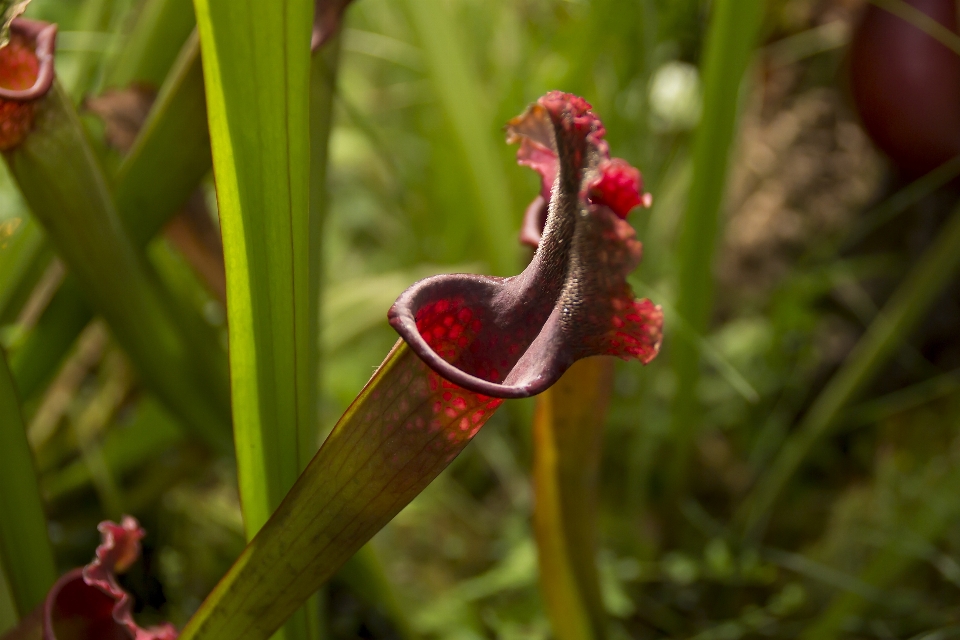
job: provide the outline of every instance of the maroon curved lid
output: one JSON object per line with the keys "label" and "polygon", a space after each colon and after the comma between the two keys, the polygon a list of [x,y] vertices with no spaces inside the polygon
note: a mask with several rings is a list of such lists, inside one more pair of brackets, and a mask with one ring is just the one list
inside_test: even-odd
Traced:
{"label": "maroon curved lid", "polygon": [[518,398],[537,394],[553,384],[574,361],[592,355],[614,355],[647,363],[658,353],[662,335],[662,310],[648,300],[636,300],[625,278],[640,262],[641,246],[632,227],[623,219],[635,205],[650,205],[649,194],[644,194],[639,172],[624,161],[610,158],[602,124],[582,97],[552,91],[508,124],[508,142],[519,142],[518,162],[534,169],[542,176],[541,193],[528,208],[521,238],[538,246],[530,265],[518,276],[503,278],[458,274],[423,279],[402,294],[387,314],[391,324],[424,362],[444,378],[473,392],[499,398]]}

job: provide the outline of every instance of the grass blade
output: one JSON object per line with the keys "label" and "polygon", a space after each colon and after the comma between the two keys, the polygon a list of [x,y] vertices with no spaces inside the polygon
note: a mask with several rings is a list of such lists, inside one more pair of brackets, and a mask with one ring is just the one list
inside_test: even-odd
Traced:
{"label": "grass blade", "polygon": [[[924,493],[918,504],[908,511],[902,522],[903,530],[891,536],[861,572],[858,580],[879,592],[887,588],[913,564],[918,561],[916,549],[925,547],[934,548],[933,543],[943,536],[946,529],[955,522],[960,510],[956,497],[960,484],[960,468],[956,464],[955,452],[949,452],[945,457],[935,458],[929,463],[926,472],[937,479],[924,484]],[[828,640],[847,635],[844,631],[845,622],[851,617],[859,615],[870,602],[861,591],[846,591],[837,595],[829,605],[804,631],[800,637],[805,640]]]}
{"label": "grass blade", "polygon": [[[713,257],[719,231],[719,217],[726,181],[729,156],[737,119],[739,90],[758,33],[763,5],[760,0],[719,0],[713,4],[702,69],[704,88],[703,114],[694,142],[692,183],[685,214],[681,224],[678,249],[677,311],[688,323],[695,334],[705,335],[712,307],[713,279]],[[697,344],[680,336],[672,345],[671,359],[677,380],[677,389],[673,404],[673,430],[676,446],[670,472],[671,489],[676,493],[687,474],[688,457],[694,435],[697,412],[696,390],[699,377],[700,360]]]}
{"label": "grass blade", "polygon": [[791,437],[787,440],[768,470],[760,477],[754,489],[744,502],[738,517],[747,536],[757,536],[783,488],[802,463],[815,443],[828,434],[849,402],[869,384],[927,312],[938,295],[960,270],[960,208],[956,208],[932,244],[901,283],[840,368],[814,402]]}
{"label": "grass blade", "polygon": [[17,397],[5,358],[0,349],[0,560],[20,618],[24,617],[42,602],[57,576],[52,552],[47,535],[46,522],[36,479],[32,453],[29,447]]}
{"label": "grass blade", "polygon": [[534,423],[534,479],[535,503],[533,522],[538,545],[541,588],[555,635],[559,640],[582,640],[605,637],[606,617],[601,597],[596,566],[597,541],[596,518],[597,488],[603,436],[602,427],[613,377],[613,361],[608,358],[590,358],[575,363],[556,384],[538,397]]}

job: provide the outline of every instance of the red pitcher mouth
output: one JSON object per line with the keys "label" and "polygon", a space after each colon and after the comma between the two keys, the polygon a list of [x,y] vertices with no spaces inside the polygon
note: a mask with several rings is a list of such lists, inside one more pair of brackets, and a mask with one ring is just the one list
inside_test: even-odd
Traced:
{"label": "red pitcher mouth", "polygon": [[648,300],[636,300],[625,278],[640,262],[641,246],[625,216],[635,205],[649,205],[649,194],[644,194],[639,172],[622,160],[610,158],[602,124],[582,97],[552,91],[508,124],[508,142],[519,142],[518,161],[535,169],[542,177],[542,191],[528,210],[522,238],[539,245],[531,263],[519,276],[504,278],[457,274],[433,277],[418,282],[404,292],[388,312],[390,323],[423,361],[444,378],[468,390],[498,398],[517,398],[535,395],[553,384],[574,361],[593,355],[614,355],[647,363],[657,355],[662,337],[662,310]]}

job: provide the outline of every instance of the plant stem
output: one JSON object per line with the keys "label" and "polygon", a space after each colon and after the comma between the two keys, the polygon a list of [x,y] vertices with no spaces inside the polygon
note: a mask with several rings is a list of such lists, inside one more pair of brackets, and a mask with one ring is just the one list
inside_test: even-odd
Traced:
{"label": "plant stem", "polygon": [[457,456],[503,401],[468,392],[440,378],[400,340],[340,421],[275,512],[182,631],[179,640],[265,640],[352,555],[428,485]]}
{"label": "plant stem", "polygon": [[44,600],[47,592],[57,577],[52,551],[49,543],[43,507],[37,484],[32,452],[29,447],[18,401],[2,350],[0,350],[0,560],[20,618],[27,615]]}
{"label": "plant stem", "polygon": [[106,319],[116,339],[126,351],[149,386],[189,426],[220,451],[229,450],[229,416],[225,364],[216,342],[209,339],[199,318],[189,317],[159,284],[156,277],[125,233],[107,189],[105,179],[89,146],[73,107],[57,84],[38,106],[34,130],[19,147],[3,154],[36,218],[45,228],[53,245],[94,306]]}

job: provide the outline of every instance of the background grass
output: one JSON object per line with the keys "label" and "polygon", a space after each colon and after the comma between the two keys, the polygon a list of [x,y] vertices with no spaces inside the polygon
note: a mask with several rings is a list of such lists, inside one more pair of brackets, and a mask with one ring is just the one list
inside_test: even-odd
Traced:
{"label": "background grass", "polygon": [[[599,513],[601,592],[615,638],[840,637],[905,638],[938,629],[947,637],[960,623],[960,513],[957,509],[960,345],[956,279],[917,310],[915,329],[886,335],[887,358],[873,361],[858,387],[834,407],[830,428],[803,450],[760,516],[749,515],[813,407],[826,401],[855,346],[880,331],[881,314],[914,266],[936,272],[929,252],[957,201],[956,163],[915,182],[901,178],[870,145],[845,94],[844,51],[862,1],[769,0],[763,13],[735,106],[729,165],[717,211],[716,254],[705,272],[714,298],[711,312],[685,325],[680,282],[692,258],[680,242],[698,175],[722,171],[722,154],[697,155],[696,131],[717,113],[703,70],[712,68],[706,38],[712,3],[655,1],[357,0],[349,10],[342,35],[328,169],[329,205],[323,230],[320,431],[330,428],[396,339],[384,316],[394,297],[417,278],[444,271],[515,273],[525,258],[513,239],[524,207],[538,191],[536,174],[514,164],[514,150],[502,143],[502,125],[542,93],[555,87],[585,95],[606,124],[611,151],[641,168],[655,206],[630,215],[645,246],[645,260],[632,279],[636,291],[666,306],[667,337],[662,354],[648,367],[618,362],[605,434]],[[235,464],[194,438],[150,392],[103,326],[94,321],[21,400],[59,570],[86,562],[96,542],[95,524],[119,502],[148,527],[144,562],[127,577],[146,622],[164,617],[182,625],[243,546]],[[551,635],[539,592],[531,519],[532,401],[508,402],[459,459],[372,542],[414,632],[430,638],[545,638]],[[50,254],[16,189],[5,175],[0,177],[0,333],[17,381],[18,354],[48,329]],[[101,94],[130,73],[117,61],[139,13],[176,2],[33,0],[31,14],[61,22],[61,70],[73,96]],[[390,638],[402,635],[379,600],[357,575],[337,578],[322,601],[329,638]],[[160,234],[145,251],[164,283],[224,337],[224,305],[192,271],[182,246]],[[104,143],[104,122],[81,108],[92,145],[109,175],[122,175],[121,153]],[[683,386],[676,375],[680,341],[692,348],[695,384]],[[678,388],[698,410],[677,416]],[[198,198],[215,211],[209,177]],[[687,464],[670,464],[680,446]]]}

